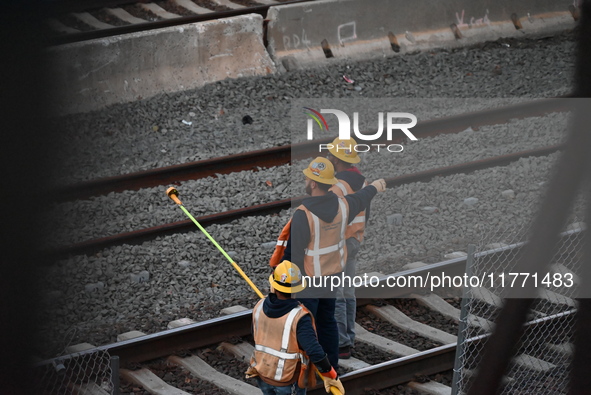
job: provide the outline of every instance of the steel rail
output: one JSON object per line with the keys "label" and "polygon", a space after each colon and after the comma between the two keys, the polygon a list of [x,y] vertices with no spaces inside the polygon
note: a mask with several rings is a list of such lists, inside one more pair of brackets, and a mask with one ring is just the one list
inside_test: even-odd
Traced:
{"label": "steel rail", "polygon": [[[255,13],[265,17],[270,7],[290,4],[310,2],[314,0],[294,0],[272,5],[264,5],[245,7],[242,9],[238,9],[223,11],[213,11],[209,13],[166,19],[143,23],[121,26],[113,26],[112,28],[72,33],[46,37],[47,45],[52,46],[103,38],[132,33],[188,24]],[[87,5],[97,9],[103,2],[90,0],[79,5],[74,1],[70,1],[47,6],[45,12],[46,15],[57,16],[69,12],[88,10]],[[119,1],[111,0],[106,0],[101,7],[109,6],[124,5],[132,3],[141,3],[146,1],[135,1],[123,0]]]}
{"label": "steel rail", "polygon": [[[366,393],[366,389],[379,390],[412,381],[418,375],[430,375],[446,371],[454,368],[455,354],[458,343],[452,343],[404,357],[398,358],[345,374],[341,378],[348,395],[361,395]],[[576,308],[568,311],[551,315],[543,318],[530,321],[523,324],[525,333],[545,325],[551,325],[571,319],[576,313]],[[484,334],[464,340],[467,346],[475,346],[490,338],[490,334]],[[325,393],[321,386],[307,393],[318,395]]]}
{"label": "steel rail", "polygon": [[[156,237],[188,232],[196,230],[192,220],[184,220],[176,222],[86,241],[63,247],[58,247],[48,253],[51,257],[57,259],[71,255],[95,253],[105,248],[123,244],[136,244],[155,239]],[[559,150],[562,145],[555,145],[546,147],[510,154],[470,162],[386,179],[386,183],[389,188],[415,182],[426,182],[436,177],[442,177],[454,174],[468,174],[475,171],[498,166],[504,166],[523,158],[541,156],[546,156]],[[274,214],[298,205],[306,196],[300,196],[290,199],[285,199],[273,202],[202,216],[195,219],[204,227],[213,224],[224,224],[243,217]]]}
{"label": "steel rail", "polygon": [[[62,187],[55,191],[55,197],[59,200],[83,199],[98,195],[157,186],[246,170],[254,170],[287,164],[294,160],[303,159],[319,155],[318,145],[332,142],[332,137],[306,142],[237,154],[122,175],[97,179]],[[460,132],[470,128],[476,129],[483,126],[506,123],[512,119],[520,119],[535,116],[541,116],[548,113],[570,111],[570,105],[565,96],[560,98],[545,99],[509,106],[419,122],[412,130],[414,135],[418,138],[432,137],[441,134],[451,134]],[[388,141],[384,138],[373,142],[377,144],[391,144],[403,142],[407,137],[401,133],[392,140]]]}
{"label": "steel rail", "polygon": [[[108,351],[110,355],[115,355],[119,356],[121,364],[140,362],[154,359],[187,349],[204,347],[237,336],[244,336],[250,334],[250,324],[252,320],[252,309],[237,313],[164,331],[157,333],[98,347],[93,349],[77,353],[78,356],[99,351]],[[408,270],[395,275],[408,275],[425,276],[429,273],[435,275],[444,271],[451,273],[463,273],[466,262],[466,257],[460,257],[423,267]],[[366,285],[356,287],[358,306],[362,306],[371,302],[371,299],[364,298]],[[401,297],[409,294],[409,290],[404,288],[393,288],[388,297]],[[506,253],[506,249],[496,249],[481,253],[500,254]],[[58,357],[36,364],[36,366],[57,361],[65,357]],[[379,281],[386,281],[386,276]],[[253,297],[253,303],[258,299]]]}
{"label": "steel rail", "polygon": [[[235,337],[251,335],[252,309],[241,312],[197,323],[108,345],[101,346],[88,350],[39,362],[33,365],[38,368],[63,364],[68,368],[72,362],[72,370],[85,365],[80,363],[80,358],[93,358],[94,353],[105,351],[110,355],[118,357],[122,367],[128,366],[178,353],[185,354],[192,349],[207,347]],[[366,388],[382,389],[409,381],[417,374],[427,375],[451,369],[454,363],[456,342],[405,357],[399,358],[346,374],[341,377],[349,394],[359,394]],[[460,257],[422,267],[382,276],[378,282],[383,286],[375,288],[366,283],[356,287],[357,306],[367,305],[380,298],[398,298],[422,291],[415,288],[390,288],[386,286],[389,277],[398,276],[412,276],[424,278],[428,276],[438,276],[445,272],[449,276],[460,275],[465,272],[467,257]],[[474,255],[482,260],[489,259],[495,262],[500,256],[505,258],[509,255],[515,258],[528,243],[524,241],[501,247],[478,252]],[[576,314],[576,308],[571,310],[531,320],[523,325],[526,330],[569,320]],[[560,239],[569,242],[573,236],[584,237],[585,231],[580,229],[563,232],[559,235]],[[484,340],[491,335],[487,334],[465,340],[468,343]],[[373,291],[388,288],[388,293],[377,295]],[[309,393],[321,393],[315,389]]]}
{"label": "steel rail", "polygon": [[[92,358],[93,353],[107,351],[110,356],[118,356],[122,367],[124,367],[178,353],[186,353],[192,349],[205,347],[217,344],[230,338],[251,335],[252,309],[241,312],[152,334],[67,355],[46,360],[35,364],[37,368],[45,366],[63,364],[67,367],[70,360],[74,358]],[[428,375],[451,369],[454,363],[456,342],[408,356],[398,358],[345,374],[341,378],[349,394],[361,394],[364,388],[381,389],[410,381],[418,374]],[[417,268],[393,275],[411,275],[424,276],[429,272],[433,273],[434,267],[451,274],[464,269],[466,258],[458,258],[431,265],[427,268]],[[532,320],[524,324],[526,330],[546,325],[551,325],[561,320],[571,320],[577,309],[571,310]],[[479,252],[479,256],[492,256],[523,247],[525,243],[517,243],[511,246]],[[491,335],[487,334],[468,339],[467,343],[483,341]],[[400,289],[394,292],[397,297],[410,295],[408,290]],[[359,307],[372,301],[361,298],[356,300]],[[310,390],[311,394],[320,394],[323,389]],[[366,286],[356,287],[356,292],[362,291]],[[578,232],[571,232],[561,234],[568,236]],[[80,365],[79,359],[74,366]]]}

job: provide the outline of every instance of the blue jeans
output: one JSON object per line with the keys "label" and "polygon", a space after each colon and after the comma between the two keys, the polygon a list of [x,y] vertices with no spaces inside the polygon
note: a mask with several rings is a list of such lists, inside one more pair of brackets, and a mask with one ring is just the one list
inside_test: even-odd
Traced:
{"label": "blue jeans", "polygon": [[299,388],[297,385],[297,382],[295,382],[291,385],[285,386],[275,386],[265,383],[260,377],[256,377],[258,384],[260,389],[264,395],[306,395],[306,389]]}
{"label": "blue jeans", "polygon": [[[335,307],[335,317],[337,324],[339,335],[339,347],[354,346],[355,336],[356,302],[355,288],[347,286],[337,288],[337,297]],[[360,248],[360,244],[358,240],[354,238],[350,238],[346,240],[347,250],[347,260],[344,272],[345,278],[349,278],[351,282],[356,273],[356,256]]]}
{"label": "blue jeans", "polygon": [[319,343],[327,354],[330,363],[336,370],[338,366],[338,360],[339,336],[337,324],[335,317],[335,298],[318,298],[314,299],[308,298],[303,298],[298,300],[311,312],[314,317]]}

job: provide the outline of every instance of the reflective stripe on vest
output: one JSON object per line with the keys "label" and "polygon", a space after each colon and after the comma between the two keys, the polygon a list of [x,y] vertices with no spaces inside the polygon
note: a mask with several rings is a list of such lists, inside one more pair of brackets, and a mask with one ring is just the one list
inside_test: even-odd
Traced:
{"label": "reflective stripe on vest", "polygon": [[[363,241],[364,232],[366,223],[365,210],[363,210],[354,218],[348,226],[345,237],[347,239],[352,237],[356,238],[359,242]],[[337,194],[339,196],[344,196],[355,193],[348,183],[340,179],[330,190]],[[364,181],[363,187],[368,185],[367,181]]]}
{"label": "reflective stripe on vest", "polygon": [[[309,221],[311,239],[305,252],[304,263],[305,271],[307,275],[316,276],[323,276],[338,273],[344,269],[346,262],[345,235],[347,227],[347,221],[348,209],[346,201],[342,198],[338,198],[339,208],[336,219],[340,214],[340,228],[337,233],[333,230],[325,230],[330,224],[319,219],[317,216],[302,205],[297,208],[305,211]],[[321,246],[323,241],[326,244],[327,239],[329,244]],[[334,257],[334,253],[338,253],[338,258]],[[334,263],[335,258],[338,260],[336,266]]]}
{"label": "reflective stripe on vest", "polygon": [[341,182],[336,182],[338,183],[334,185],[337,187],[341,190],[342,194],[342,196],[346,196],[348,193],[347,189],[343,183]]}
{"label": "reflective stripe on vest", "polygon": [[[259,324],[260,320],[274,320],[283,319],[283,317],[279,318],[270,318],[265,315],[261,316],[261,312],[263,309],[263,300],[256,304],[253,314],[255,333],[255,351],[261,352],[276,357],[277,365],[274,372],[270,372],[274,377],[268,377],[278,382],[282,382],[293,379],[293,377],[284,377],[284,369],[287,361],[297,360],[304,361],[304,356],[297,343],[297,339],[294,331],[297,326],[297,321],[294,326],[294,321],[308,312],[301,305],[291,310],[285,319],[281,335],[280,350],[278,350],[265,344],[259,343],[271,340],[271,343],[278,343],[272,341],[278,332],[270,333],[260,333]],[[289,352],[290,348],[293,350],[298,348],[298,352]],[[289,344],[292,339],[296,344]]]}

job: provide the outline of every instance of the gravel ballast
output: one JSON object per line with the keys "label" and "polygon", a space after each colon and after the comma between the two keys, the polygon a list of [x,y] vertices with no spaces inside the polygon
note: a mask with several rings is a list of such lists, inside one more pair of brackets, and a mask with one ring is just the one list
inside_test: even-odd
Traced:
{"label": "gravel ballast", "polygon": [[[196,90],[108,108],[103,111],[56,119],[64,134],[68,159],[58,181],[63,183],[109,176],[290,143],[289,116],[291,98],[408,96],[418,98],[498,98],[549,97],[570,92],[574,43],[569,35],[541,40],[511,41],[509,49],[500,42],[483,45],[481,49],[463,49],[416,54],[380,60],[334,65],[273,76],[223,81]],[[99,345],[114,342],[117,334],[136,329],[149,334],[165,329],[169,321],[186,316],[198,321],[218,316],[221,309],[237,303],[251,308],[258,299],[223,257],[199,231],[165,237],[137,246],[125,245],[106,249],[92,256],[73,256],[41,270],[44,297],[40,322],[45,341],[39,347],[40,357],[59,355],[68,344],[87,342]],[[359,272],[394,272],[406,263],[421,260],[428,262],[440,261],[445,253],[465,250],[468,243],[478,241],[487,227],[522,226],[532,219],[557,153],[548,157],[523,159],[508,166],[405,185],[378,195],[372,203],[371,221],[359,257]],[[553,114],[548,117],[515,121],[511,124],[405,143],[405,152],[393,158],[366,154],[359,168],[372,180],[553,144],[564,140],[565,115]],[[186,219],[159,187],[56,205],[56,215],[65,221],[50,243],[61,245]],[[187,182],[178,186],[184,205],[195,215],[208,214],[303,194],[303,182],[299,177],[303,164],[295,163],[292,170],[289,166]],[[260,245],[274,240],[291,213],[286,210],[277,216],[244,218],[228,224],[210,226],[207,230],[236,260],[253,281],[266,293],[269,272],[268,261],[272,251]],[[341,77],[346,73],[363,89],[353,90]],[[388,225],[387,216],[401,214],[401,223]],[[254,124],[241,124],[245,114],[253,118]],[[467,198],[479,199],[472,206],[464,203]],[[491,72],[500,64],[502,74]],[[502,192],[512,190],[512,198]],[[463,112],[462,107],[450,111]]]}

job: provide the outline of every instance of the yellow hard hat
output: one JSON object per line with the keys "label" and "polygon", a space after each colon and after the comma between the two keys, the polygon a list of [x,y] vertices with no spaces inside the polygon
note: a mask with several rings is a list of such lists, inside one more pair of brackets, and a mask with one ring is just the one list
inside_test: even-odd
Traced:
{"label": "yellow hard hat", "polygon": [[330,154],[341,160],[345,162],[354,164],[360,162],[360,158],[354,148],[357,144],[355,140],[351,138],[344,140],[339,138],[335,138],[331,145],[333,146],[329,150]]}
{"label": "yellow hard hat", "polygon": [[290,294],[302,291],[306,287],[302,282],[302,277],[301,272],[298,266],[289,261],[285,260],[275,267],[273,274],[270,275],[269,280],[271,287],[281,292]]}
{"label": "yellow hard hat", "polygon": [[328,159],[322,157],[318,157],[312,161],[307,168],[302,171],[306,176],[315,181],[324,184],[328,184],[333,185],[338,182],[334,175],[334,168],[332,164]]}

